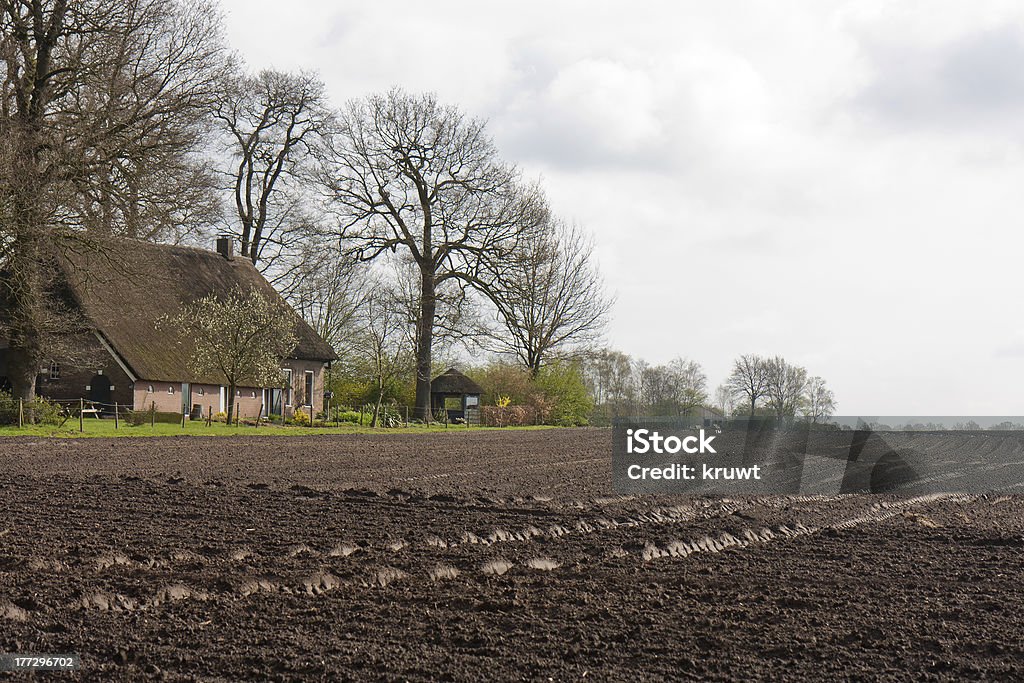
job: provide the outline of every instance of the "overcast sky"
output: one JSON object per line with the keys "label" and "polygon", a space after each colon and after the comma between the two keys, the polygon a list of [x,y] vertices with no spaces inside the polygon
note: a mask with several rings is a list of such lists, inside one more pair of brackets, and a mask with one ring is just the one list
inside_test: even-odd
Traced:
{"label": "overcast sky", "polygon": [[486,120],[503,156],[543,181],[556,212],[594,232],[604,278],[618,297],[607,341],[613,347],[658,364],[680,355],[703,363],[713,390],[740,353],[780,354],[828,380],[843,414],[1024,415],[1024,148],[1024,3],[1014,0],[825,1],[613,2],[555,0],[500,3],[437,0],[429,3],[229,0],[224,5],[230,41],[253,68],[316,69],[337,104],[394,86],[430,92]]}

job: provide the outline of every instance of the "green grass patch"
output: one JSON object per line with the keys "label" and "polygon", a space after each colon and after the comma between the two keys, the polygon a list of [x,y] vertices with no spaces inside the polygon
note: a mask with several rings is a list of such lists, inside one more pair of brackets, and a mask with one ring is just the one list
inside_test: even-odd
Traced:
{"label": "green grass patch", "polygon": [[227,425],[215,422],[208,426],[203,422],[186,421],[184,429],[180,424],[158,423],[152,426],[148,423],[133,426],[123,419],[115,430],[114,419],[86,418],[83,422],[83,430],[79,431],[78,419],[69,420],[62,428],[51,425],[0,426],[0,436],[81,438],[96,437],[110,438],[172,436],[288,436],[384,433],[396,434],[479,431],[498,431],[502,429],[548,429],[544,426],[497,428],[459,425],[449,425],[447,430],[443,424],[422,425],[418,424],[395,428],[372,428],[349,423],[342,423],[338,426],[316,427],[285,425]]}

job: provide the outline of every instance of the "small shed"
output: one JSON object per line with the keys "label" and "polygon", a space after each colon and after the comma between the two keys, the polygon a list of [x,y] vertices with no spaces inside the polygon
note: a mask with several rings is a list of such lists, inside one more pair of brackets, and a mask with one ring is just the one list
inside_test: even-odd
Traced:
{"label": "small shed", "polygon": [[470,424],[480,424],[480,397],[483,392],[482,388],[470,378],[454,368],[450,368],[432,380],[431,385],[431,399],[432,411],[436,417],[442,410],[446,413],[449,422],[463,421]]}

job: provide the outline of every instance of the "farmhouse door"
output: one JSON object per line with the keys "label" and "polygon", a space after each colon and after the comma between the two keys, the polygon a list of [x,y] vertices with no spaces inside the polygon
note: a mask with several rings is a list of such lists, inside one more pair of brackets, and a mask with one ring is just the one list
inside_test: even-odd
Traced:
{"label": "farmhouse door", "polygon": [[281,389],[268,389],[266,392],[267,396],[265,400],[268,415],[276,415],[280,416],[282,413],[282,395],[283,393]]}
{"label": "farmhouse door", "polygon": [[112,400],[112,385],[109,379],[103,375],[96,375],[90,380],[89,389],[89,401],[104,404],[111,404]]}

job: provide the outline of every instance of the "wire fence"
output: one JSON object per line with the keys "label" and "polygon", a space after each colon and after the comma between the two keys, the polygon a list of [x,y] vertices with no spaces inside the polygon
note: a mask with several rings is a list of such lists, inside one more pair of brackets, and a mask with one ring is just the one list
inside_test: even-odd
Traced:
{"label": "wire fence", "polygon": [[[91,421],[112,421],[115,430],[126,424],[132,426],[166,424],[179,424],[183,430],[188,424],[205,423],[207,427],[217,423],[258,428],[262,425],[322,427],[340,427],[344,425],[401,429],[422,425],[422,421],[412,419],[412,411],[408,405],[384,404],[366,404],[355,407],[327,405],[325,410],[317,412],[311,405],[293,407],[291,415],[269,413],[267,404],[260,404],[258,415],[244,415],[240,401],[231,406],[233,415],[214,411],[212,406],[182,406],[181,412],[157,410],[156,401],[143,408],[136,408],[126,404],[79,399],[47,399],[41,403],[17,400],[17,424],[19,428],[35,423],[45,405],[51,419],[61,429],[71,422],[77,421],[78,432],[84,432]],[[447,428],[479,424],[465,419],[451,419],[447,411],[439,410],[432,421]]]}

